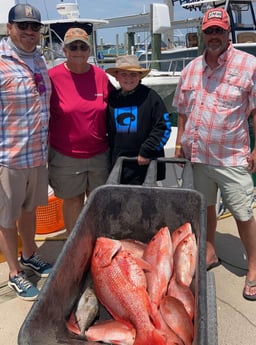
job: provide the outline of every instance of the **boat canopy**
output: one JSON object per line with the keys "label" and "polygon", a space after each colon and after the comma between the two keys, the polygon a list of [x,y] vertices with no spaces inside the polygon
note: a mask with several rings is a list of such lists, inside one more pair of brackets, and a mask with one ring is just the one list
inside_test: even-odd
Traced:
{"label": "boat canopy", "polygon": [[95,33],[97,29],[108,23],[108,21],[104,20],[81,18],[70,18],[66,19],[47,20],[43,21],[44,27],[42,28],[41,41],[40,45],[41,45],[42,52],[46,59],[46,61],[51,61],[53,65],[55,60],[63,57],[62,47],[64,36],[67,30],[72,27],[78,27],[84,29],[88,33],[92,48],[91,54],[96,56],[95,39]]}

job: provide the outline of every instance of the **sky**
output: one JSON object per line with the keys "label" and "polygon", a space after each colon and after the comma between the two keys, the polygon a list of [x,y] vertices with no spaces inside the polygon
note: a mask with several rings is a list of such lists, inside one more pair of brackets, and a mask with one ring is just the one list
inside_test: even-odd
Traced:
{"label": "sky", "polygon": [[[78,1],[80,17],[86,18],[103,19],[112,18],[122,16],[128,16],[150,11],[150,4],[155,3],[163,3],[165,2],[162,0],[93,0],[89,1],[85,0]],[[60,17],[56,9],[57,4],[62,2],[59,0],[19,0],[20,3],[27,2],[37,7],[40,11],[43,19],[55,19]],[[124,41],[123,37],[124,37],[125,28],[113,28],[111,29],[99,30],[98,41],[101,36],[106,44],[107,42],[116,43],[116,34],[119,33],[119,41],[120,43]],[[192,17],[192,12],[182,9],[178,2],[176,2],[174,8],[174,19],[184,19],[187,17]],[[63,3],[75,2],[75,0],[64,0]],[[197,12],[197,16],[199,16],[199,12]]]}

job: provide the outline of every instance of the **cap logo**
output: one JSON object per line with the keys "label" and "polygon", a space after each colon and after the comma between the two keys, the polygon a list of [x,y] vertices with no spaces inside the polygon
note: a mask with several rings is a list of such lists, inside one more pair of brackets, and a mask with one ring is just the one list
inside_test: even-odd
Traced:
{"label": "cap logo", "polygon": [[211,18],[215,18],[222,19],[223,15],[224,14],[220,11],[213,11],[209,13],[208,16],[208,20],[213,19]]}
{"label": "cap logo", "polygon": [[25,9],[25,16],[28,17],[33,17],[33,10],[30,6],[26,6]]}

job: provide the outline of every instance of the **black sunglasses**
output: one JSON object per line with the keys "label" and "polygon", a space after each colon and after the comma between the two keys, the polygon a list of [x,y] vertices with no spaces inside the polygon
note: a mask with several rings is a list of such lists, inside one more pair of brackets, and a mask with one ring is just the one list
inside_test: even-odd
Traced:
{"label": "black sunglasses", "polygon": [[227,30],[224,29],[219,27],[215,28],[210,27],[208,28],[203,31],[205,33],[203,34],[210,35],[214,33],[217,35],[221,35],[225,33],[226,33]]}
{"label": "black sunglasses", "polygon": [[78,49],[82,51],[84,51],[88,50],[89,46],[85,44],[77,45],[71,44],[66,47],[71,51],[77,51]]}
{"label": "black sunglasses", "polygon": [[35,22],[15,22],[16,26],[17,24],[18,29],[23,31],[28,29],[30,27],[32,31],[36,32],[40,31],[40,30],[42,26],[42,24]]}

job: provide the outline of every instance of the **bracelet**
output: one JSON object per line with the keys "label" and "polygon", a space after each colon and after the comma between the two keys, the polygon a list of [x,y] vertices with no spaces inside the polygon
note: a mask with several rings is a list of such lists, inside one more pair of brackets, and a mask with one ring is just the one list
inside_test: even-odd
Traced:
{"label": "bracelet", "polygon": [[182,145],[176,145],[175,148],[178,149],[182,149]]}

